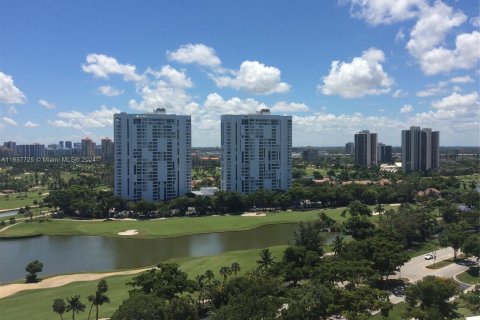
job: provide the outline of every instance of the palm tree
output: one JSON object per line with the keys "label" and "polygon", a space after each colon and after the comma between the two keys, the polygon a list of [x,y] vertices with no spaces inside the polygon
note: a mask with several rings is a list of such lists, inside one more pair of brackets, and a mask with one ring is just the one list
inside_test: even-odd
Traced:
{"label": "palm tree", "polygon": [[264,268],[265,269],[272,266],[274,263],[273,259],[270,252],[268,248],[264,248],[266,249],[262,249],[260,253],[260,259],[256,261],[260,268]]}
{"label": "palm tree", "polygon": [[229,267],[225,266],[224,266],[220,268],[219,272],[224,278],[224,283],[225,283],[228,276],[229,275],[231,274],[231,269]]}
{"label": "palm tree", "polygon": [[90,315],[93,307],[95,304],[96,310],[96,320],[98,320],[99,305],[100,306],[104,304],[102,303],[108,303],[110,302],[109,298],[105,294],[106,291],[108,291],[108,285],[105,279],[101,279],[103,280],[100,280],[97,286],[97,290],[94,295],[89,295],[88,299],[92,304],[89,312],[88,319],[90,319]]}
{"label": "palm tree", "polygon": [[63,316],[62,316],[66,309],[66,305],[64,299],[60,298],[58,298],[54,300],[52,307],[54,312],[59,314],[60,318],[63,320]]}
{"label": "palm tree", "polygon": [[331,246],[334,252],[336,258],[343,250],[344,246],[343,242],[344,238],[340,236],[337,235],[334,240]]}
{"label": "palm tree", "polygon": [[211,280],[215,279],[214,278],[214,272],[212,270],[208,269],[205,273],[205,276],[207,280],[209,285],[211,284]]}
{"label": "palm tree", "polygon": [[204,281],[207,275],[196,275],[195,279],[196,279],[198,291],[199,292],[198,297],[198,310],[199,314],[202,314],[204,297],[204,288],[205,290]]}
{"label": "palm tree", "polygon": [[76,295],[69,298],[67,298],[67,304],[66,311],[68,312],[72,311],[72,319],[75,320],[75,313],[84,312],[85,308],[85,306],[80,300],[80,295]]}
{"label": "palm tree", "polygon": [[235,277],[240,270],[241,270],[240,265],[239,263],[235,262],[233,262],[230,268],[231,270],[234,274]]}

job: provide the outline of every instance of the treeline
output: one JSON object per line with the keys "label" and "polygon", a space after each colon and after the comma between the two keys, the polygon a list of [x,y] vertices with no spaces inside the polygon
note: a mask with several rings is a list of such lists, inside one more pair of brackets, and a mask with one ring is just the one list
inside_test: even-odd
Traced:
{"label": "treeline", "polygon": [[469,207],[475,207],[480,202],[480,195],[469,186],[462,186],[459,180],[454,177],[422,177],[415,175],[411,175],[400,181],[394,181],[386,185],[373,184],[369,185],[359,185],[355,184],[343,185],[339,184],[333,185],[326,184],[318,185],[307,179],[299,179],[295,181],[295,185],[285,192],[278,192],[260,189],[250,194],[241,194],[237,192],[218,191],[214,196],[208,197],[191,194],[173,199],[167,202],[153,202],[142,200],[135,202],[126,200],[115,195],[110,191],[99,191],[95,189],[99,182],[95,176],[80,176],[67,182],[64,188],[52,190],[44,200],[46,206],[57,208],[67,215],[85,218],[107,218],[116,215],[138,218],[149,218],[190,215],[239,214],[250,210],[263,211],[284,210],[291,209],[300,210],[347,206],[353,201],[358,201],[370,205],[381,203],[385,204],[398,202],[405,203],[412,203],[416,201],[427,201],[436,195],[417,196],[417,192],[430,188],[441,190],[441,197],[453,203],[464,203]]}

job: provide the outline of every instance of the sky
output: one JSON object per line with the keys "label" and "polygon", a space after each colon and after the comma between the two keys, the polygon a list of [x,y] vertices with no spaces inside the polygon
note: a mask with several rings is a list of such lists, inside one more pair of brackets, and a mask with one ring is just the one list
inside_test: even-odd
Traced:
{"label": "sky", "polygon": [[0,142],[12,140],[20,144],[37,142],[47,144],[89,137],[98,142],[102,137],[113,137],[113,113],[145,113],[162,106],[170,113],[192,115],[192,145],[197,146],[220,146],[220,115],[252,113],[263,108],[269,108],[273,114],[293,116],[293,146],[339,146],[353,140],[354,133],[365,129],[378,133],[378,141],[397,146],[401,144],[401,131],[415,125],[440,131],[440,144],[444,146],[480,146],[480,118],[479,87],[480,34],[479,2],[472,0],[447,1],[411,0],[288,0],[126,1],[0,0]]}

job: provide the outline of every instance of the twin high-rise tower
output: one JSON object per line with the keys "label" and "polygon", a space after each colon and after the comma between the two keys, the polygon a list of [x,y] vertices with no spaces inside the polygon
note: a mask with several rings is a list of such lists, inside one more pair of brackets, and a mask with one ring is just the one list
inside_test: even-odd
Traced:
{"label": "twin high-rise tower", "polygon": [[[115,194],[131,200],[149,200],[158,201],[168,200],[191,192],[191,116],[166,114],[165,109],[158,108],[153,114],[130,114],[122,113],[114,115],[115,165]],[[292,120],[290,116],[271,115],[267,108],[255,114],[245,115],[222,115],[221,120],[222,164],[222,189],[228,191],[238,191],[244,193],[253,192],[260,188],[272,190],[287,190],[292,184]]]}
{"label": "twin high-rise tower", "polygon": [[413,171],[426,171],[438,168],[439,166],[439,131],[433,131],[429,128],[420,129],[422,128],[413,126],[408,130],[402,130],[402,171],[405,173]]}

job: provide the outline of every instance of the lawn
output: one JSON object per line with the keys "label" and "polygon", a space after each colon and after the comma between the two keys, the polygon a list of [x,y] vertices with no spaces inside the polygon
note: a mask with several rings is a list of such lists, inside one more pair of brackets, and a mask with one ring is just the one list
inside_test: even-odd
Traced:
{"label": "lawn", "polygon": [[426,268],[431,269],[440,269],[449,265],[455,262],[448,260],[441,260],[443,261],[435,262],[427,266],[426,267]]}
{"label": "lawn", "polygon": [[480,284],[479,267],[474,267],[456,276],[457,279],[462,282],[470,284]]}
{"label": "lawn", "polygon": [[432,252],[442,247],[439,244],[437,239],[433,239],[423,243],[419,246],[413,250],[410,250],[406,253],[408,254],[410,258]]}
{"label": "lawn", "polygon": [[[269,213],[265,216],[250,217],[234,216],[229,215],[223,216],[191,217],[178,217],[174,218],[138,221],[136,220],[94,221],[52,220],[42,223],[20,223],[0,233],[0,237],[17,237],[39,235],[94,235],[114,237],[121,237],[116,233],[132,229],[138,230],[139,234],[133,237],[147,239],[216,232],[250,230],[264,225],[284,223],[297,223],[301,221],[314,221],[322,210],[314,210],[310,211],[290,211]],[[340,222],[344,221],[347,217],[342,217],[341,213],[346,208],[335,208],[333,209],[324,209],[327,215]],[[378,216],[371,216],[373,222],[378,221]],[[386,205],[385,209],[396,208]]]}
{"label": "lawn", "polygon": [[27,205],[33,206],[33,200],[42,201],[45,196],[40,195],[49,191],[42,189],[42,190],[14,193],[7,195],[9,196],[1,195],[0,198],[0,210],[7,209],[11,209],[23,207]]}
{"label": "lawn", "polygon": [[[117,233],[125,230],[134,229],[138,230],[139,234],[135,238],[158,238],[203,233],[247,230],[269,224],[288,223],[293,223],[304,221],[315,220],[319,211],[310,211],[300,212],[292,211],[288,212],[269,213],[263,217],[221,216],[195,217],[180,217],[161,220],[129,221],[122,220],[112,221],[88,221],[54,220],[42,223],[21,223],[1,233],[0,237],[13,237],[37,235],[41,234],[46,235],[83,235],[118,236]],[[340,221],[344,219],[341,215],[343,208],[325,210],[330,217]]]}
{"label": "lawn", "polygon": [[[0,300],[1,320],[8,320],[21,319],[40,320],[55,319],[59,317],[52,311],[51,306],[55,298],[63,298],[78,294],[80,294],[82,302],[87,305],[86,314],[82,314],[78,317],[83,319],[87,317],[89,307],[87,297],[95,291],[97,281],[91,281],[89,282],[78,282],[56,288],[24,291],[17,294]],[[179,263],[182,270],[188,273],[190,278],[194,279],[197,274],[202,274],[208,269],[214,270],[216,278],[220,277],[218,270],[223,266],[229,266],[234,262],[240,263],[241,269],[240,274],[255,267],[259,254],[259,249],[254,250],[236,251],[229,252],[216,256],[190,258],[174,259],[170,261]],[[100,309],[100,318],[109,317],[128,296],[128,289],[131,288],[124,285],[134,276],[131,275],[127,276],[115,276],[106,278],[109,288],[107,295],[109,296],[111,303],[103,305]],[[277,262],[286,246],[276,246],[270,248],[273,256]],[[72,314],[65,314],[64,318],[69,319]]]}

